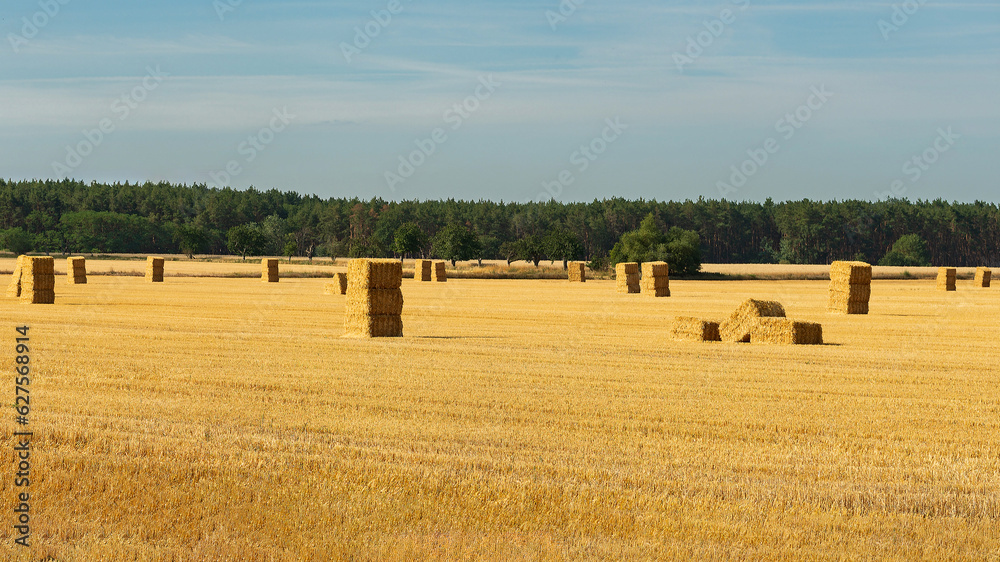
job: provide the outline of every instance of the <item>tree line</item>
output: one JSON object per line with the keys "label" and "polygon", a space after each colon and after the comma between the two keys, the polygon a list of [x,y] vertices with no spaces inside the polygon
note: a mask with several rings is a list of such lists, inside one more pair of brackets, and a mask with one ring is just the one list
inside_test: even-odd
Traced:
{"label": "tree line", "polygon": [[[702,261],[714,263],[826,263],[843,258],[877,263],[891,253],[896,242],[908,235],[918,238],[931,263],[956,266],[993,265],[1000,261],[1000,210],[996,204],[893,199],[882,201],[836,201],[738,202],[704,199],[681,201],[631,200],[616,198],[577,203],[438,200],[389,202],[378,198],[323,198],[291,192],[229,189],[165,183],[86,183],[70,180],[0,181],[0,227],[5,248],[14,252],[105,253],[161,253],[362,257],[437,257],[447,259],[497,259],[529,261],[583,259],[598,265],[611,263],[614,246],[643,240],[659,249],[695,244]],[[639,226],[649,217],[660,235]]]}

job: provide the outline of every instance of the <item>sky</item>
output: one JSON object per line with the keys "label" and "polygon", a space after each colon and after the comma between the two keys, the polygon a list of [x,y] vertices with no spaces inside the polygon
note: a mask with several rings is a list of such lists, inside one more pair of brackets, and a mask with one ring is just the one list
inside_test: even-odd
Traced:
{"label": "sky", "polygon": [[177,0],[171,1],[6,0],[0,12],[0,176],[10,179],[63,178],[102,182],[155,181],[291,191],[328,197],[397,200],[589,201],[603,198],[764,200],[905,198],[998,201],[1000,168],[1000,3],[994,0],[877,2],[833,1],[799,2],[743,0],[658,2],[635,0],[369,0],[353,1]]}

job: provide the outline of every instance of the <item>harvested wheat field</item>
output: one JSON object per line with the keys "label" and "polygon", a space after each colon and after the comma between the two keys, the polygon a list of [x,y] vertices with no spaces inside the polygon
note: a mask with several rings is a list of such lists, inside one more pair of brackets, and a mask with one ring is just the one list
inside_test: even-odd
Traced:
{"label": "harvested wheat field", "polygon": [[[615,282],[509,281],[450,279],[446,286],[403,279],[405,338],[343,339],[345,298],[322,298],[324,279],[289,278],[271,286],[251,279],[177,277],[153,286],[139,277],[95,276],[76,286],[57,276],[55,305],[23,307],[14,297],[0,300],[11,343],[18,323],[30,324],[32,368],[32,557],[66,560],[346,560],[781,559],[996,560],[1000,547],[1000,389],[995,335],[1000,327],[1000,295],[990,290],[933,291],[926,280],[876,281],[867,317],[826,313],[829,281],[673,281],[670,299],[639,299],[615,292]],[[824,345],[807,346],[675,341],[671,334],[676,316],[722,319],[749,298],[780,302],[791,319],[821,323]],[[0,479],[2,549],[12,553],[13,473]],[[0,448],[13,451],[14,413],[1,416]]]}

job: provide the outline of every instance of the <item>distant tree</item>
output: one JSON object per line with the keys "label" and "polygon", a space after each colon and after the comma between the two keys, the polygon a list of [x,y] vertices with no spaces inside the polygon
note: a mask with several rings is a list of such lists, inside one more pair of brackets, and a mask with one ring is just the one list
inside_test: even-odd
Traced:
{"label": "distant tree", "polygon": [[700,238],[696,232],[673,226],[665,233],[660,227],[651,213],[640,224],[639,229],[623,234],[610,253],[610,265],[625,262],[637,262],[664,261],[669,264],[671,274],[681,276],[697,273],[701,267]]}
{"label": "distant tree", "polygon": [[931,262],[930,255],[927,248],[926,242],[917,234],[908,234],[901,237],[894,243],[892,247],[879,262],[879,265],[888,266],[930,266]]}
{"label": "distant tree", "polygon": [[415,223],[410,222],[402,225],[396,229],[393,237],[392,250],[401,257],[422,255],[422,253],[427,244],[427,234]]}
{"label": "distant tree", "polygon": [[16,255],[20,255],[25,254],[31,250],[33,245],[33,237],[28,233],[19,227],[16,227],[3,231],[2,237],[3,245],[9,250]]}
{"label": "distant tree", "polygon": [[543,241],[538,235],[529,235],[519,241],[519,249],[520,251],[519,258],[524,260],[531,261],[537,269],[539,262],[545,257],[545,251]]}
{"label": "distant tree", "polygon": [[487,235],[479,236],[479,251],[476,257],[480,266],[482,265],[482,259],[492,259],[499,255],[500,255],[500,240],[496,237]]}
{"label": "distant tree", "polygon": [[552,260],[561,260],[563,263],[563,268],[567,269],[569,260],[575,259],[582,253],[583,249],[577,237],[570,232],[564,229],[559,228],[551,231],[543,240],[542,245],[547,256]]}
{"label": "distant tree", "polygon": [[256,223],[248,223],[230,228],[227,234],[227,246],[230,252],[240,255],[245,262],[248,255],[263,255],[269,245],[269,241],[268,237]]}
{"label": "distant tree", "polygon": [[457,262],[475,258],[480,249],[479,239],[475,232],[460,224],[452,223],[440,230],[434,238],[432,245],[432,253],[437,257],[451,261],[453,268]]}
{"label": "distant tree", "polygon": [[297,254],[298,250],[298,245],[293,234],[286,235],[286,241],[285,245],[283,249],[283,253],[288,259],[289,263],[291,262],[291,258]]}
{"label": "distant tree", "polygon": [[506,260],[508,266],[514,261],[519,259],[522,254],[521,242],[517,240],[512,241],[506,241],[500,244],[498,251],[499,256]]}
{"label": "distant tree", "polygon": [[182,225],[177,228],[176,233],[177,243],[182,252],[187,255],[189,259],[194,257],[194,255],[203,252],[208,243],[208,234],[203,228],[193,225]]}

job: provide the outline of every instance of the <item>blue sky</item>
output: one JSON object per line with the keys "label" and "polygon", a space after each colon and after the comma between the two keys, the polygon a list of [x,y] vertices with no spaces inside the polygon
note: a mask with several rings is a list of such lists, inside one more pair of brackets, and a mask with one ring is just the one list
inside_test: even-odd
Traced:
{"label": "blue sky", "polygon": [[794,2],[742,0],[673,2],[581,0],[545,1],[370,0],[350,2],[183,0],[171,2],[52,0],[9,0],[0,11],[0,175],[12,179],[68,176],[87,181],[157,181],[202,183],[397,200],[438,198],[583,201],[614,196],[651,199],[726,198],[738,200],[879,198],[891,194],[917,199],[997,200],[1000,172],[1000,4],[993,1],[945,2]]}

